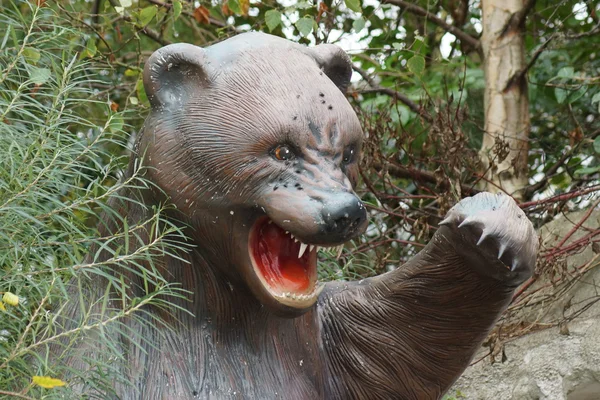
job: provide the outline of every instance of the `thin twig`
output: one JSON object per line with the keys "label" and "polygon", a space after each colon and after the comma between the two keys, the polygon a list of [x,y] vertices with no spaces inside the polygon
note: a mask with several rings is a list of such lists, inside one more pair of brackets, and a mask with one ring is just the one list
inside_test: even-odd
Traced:
{"label": "thin twig", "polygon": [[503,91],[505,93],[514,85],[524,79],[530,68],[532,67],[551,41],[557,37],[557,34],[552,34],[546,41],[540,45],[536,51],[532,56],[530,60],[526,66],[514,74],[508,81]]}
{"label": "thin twig", "polygon": [[[397,165],[391,164],[386,166],[387,172],[394,177],[399,178],[414,179],[418,181],[432,183],[437,185],[441,188],[446,188],[450,185],[446,182],[439,182],[434,173],[428,171],[420,170],[413,168],[404,167]],[[467,185],[461,184],[461,192],[473,195],[479,193],[479,191]],[[374,163],[372,166],[375,170],[380,171],[384,168],[380,163]]]}
{"label": "thin twig", "polygon": [[398,100],[404,104],[414,112],[419,115],[424,119],[429,122],[433,122],[432,118],[422,110],[420,106],[412,101],[405,95],[397,91],[390,88],[380,86],[369,76],[368,72],[356,66],[353,66],[353,69],[361,75],[369,85],[372,88],[368,89],[362,89],[358,92],[363,93],[381,93],[386,94]]}
{"label": "thin twig", "polygon": [[600,185],[595,185],[583,190],[580,189],[548,198],[536,201],[524,202],[519,204],[519,208],[526,208],[534,206],[538,206],[549,203],[555,203],[565,201],[591,193],[598,191],[600,191]]}
{"label": "thin twig", "polygon": [[463,42],[468,44],[477,50],[480,50],[480,41],[457,27],[446,22],[442,19],[431,13],[425,9],[403,0],[383,0],[382,3],[392,4],[402,8],[413,14],[424,17],[428,20],[439,26],[456,37]]}
{"label": "thin twig", "polygon": [[525,198],[530,199],[533,194],[538,192],[541,189],[547,184],[549,180],[567,160],[573,153],[572,150],[564,152],[556,163],[555,163],[547,170],[543,179],[536,183],[526,187],[523,189]]}
{"label": "thin twig", "polygon": [[23,395],[19,393],[0,390],[0,394],[5,395],[17,397],[22,399],[31,400],[35,400],[34,398],[24,395]]}
{"label": "thin twig", "polygon": [[[212,17],[209,17],[209,24],[221,27],[228,28],[236,32],[240,31],[234,26],[228,24],[222,21],[216,19]],[[148,2],[168,9],[172,9],[172,4],[168,3],[158,0],[147,0]],[[188,11],[182,11],[183,14],[189,17],[194,18],[194,14]]]}
{"label": "thin twig", "polygon": [[[172,42],[166,39],[162,38],[160,34],[156,31],[155,31],[150,28],[137,25],[133,20],[130,15],[126,14],[123,10],[122,18],[126,21],[134,24],[135,26],[140,32],[163,46],[171,44]],[[120,7],[120,3],[115,0],[109,0],[109,1],[113,7]]]}
{"label": "thin twig", "polygon": [[600,24],[599,22],[596,26],[587,32],[584,32],[576,34],[565,34],[564,37],[566,39],[573,40],[595,35],[599,33],[600,33]]}

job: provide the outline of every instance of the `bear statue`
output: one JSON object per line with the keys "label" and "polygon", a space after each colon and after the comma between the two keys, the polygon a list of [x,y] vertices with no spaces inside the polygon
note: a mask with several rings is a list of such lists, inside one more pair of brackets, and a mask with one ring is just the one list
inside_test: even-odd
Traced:
{"label": "bear statue", "polygon": [[[195,246],[179,257],[164,255],[160,263],[168,280],[189,291],[189,299],[174,299],[179,308],[161,317],[167,326],[145,332],[145,352],[122,343],[128,365],[124,373],[131,386],[116,387],[117,398],[134,399],[439,399],[463,372],[494,324],[510,302],[515,289],[531,275],[535,266],[538,241],[531,223],[509,195],[482,193],[462,200],[450,210],[429,243],[409,263],[382,275],[357,282],[317,282],[317,249],[341,245],[363,233],[368,223],[366,208],[354,192],[363,137],[359,120],[345,96],[352,72],[350,60],[340,48],[329,44],[307,47],[270,35],[254,32],[241,34],[206,48],[177,43],[159,49],[146,62],[143,79],[151,110],[136,141],[133,160],[151,166],[146,175],[160,190],[148,189],[141,200],[149,206],[169,200],[176,207],[175,216]],[[130,209],[126,216],[134,222],[142,212]]]}

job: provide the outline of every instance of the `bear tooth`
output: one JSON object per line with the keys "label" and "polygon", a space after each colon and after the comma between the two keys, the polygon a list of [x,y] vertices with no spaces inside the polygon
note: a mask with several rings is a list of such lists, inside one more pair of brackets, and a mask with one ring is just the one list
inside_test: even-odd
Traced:
{"label": "bear tooth", "polygon": [[305,252],[306,248],[307,248],[307,244],[303,243],[301,243],[299,251],[298,258],[301,258]]}
{"label": "bear tooth", "polygon": [[314,245],[309,245],[309,252],[312,252],[313,250],[316,246]]}
{"label": "bear tooth", "polygon": [[317,283],[316,290],[315,290],[313,295],[314,297],[318,297],[325,287],[325,285],[318,282]]}

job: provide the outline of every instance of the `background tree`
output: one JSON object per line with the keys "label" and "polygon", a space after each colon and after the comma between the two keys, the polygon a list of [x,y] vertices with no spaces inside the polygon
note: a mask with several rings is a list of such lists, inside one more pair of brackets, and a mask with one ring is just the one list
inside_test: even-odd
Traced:
{"label": "background tree", "polygon": [[[176,41],[206,46],[246,30],[261,30],[305,44],[329,42],[342,46],[353,58],[355,74],[348,98],[361,118],[367,138],[361,168],[363,182],[358,190],[370,209],[372,223],[365,236],[336,255],[324,251],[319,254],[322,279],[358,278],[398,267],[428,241],[444,213],[461,198],[482,190],[505,191],[514,196],[538,226],[569,210],[597,210],[600,187],[600,33],[599,6],[595,1],[467,0],[313,0],[309,1],[203,0],[125,0],[15,1],[0,0],[0,230],[0,289],[30,300],[17,311],[6,306],[14,320],[3,319],[0,329],[2,360],[0,387],[10,387],[23,396],[31,396],[30,376],[46,372],[28,370],[24,348],[41,340],[30,329],[43,323],[39,309],[57,310],[42,299],[51,291],[47,282],[66,282],[70,275],[56,275],[60,281],[47,280],[49,265],[34,261],[51,252],[70,272],[92,245],[93,229],[104,195],[117,180],[127,153],[127,143],[142,124],[149,107],[140,76],[145,61],[156,48]],[[536,275],[519,290],[502,326],[487,343],[495,353],[504,338],[524,331],[514,311],[529,302],[539,279],[551,279],[545,290],[556,291],[598,264],[570,268],[563,261],[567,255],[600,242],[600,229],[591,230],[575,243],[560,240],[551,248],[542,248]],[[89,207],[65,216],[58,211],[82,196],[89,196]],[[73,151],[62,165],[77,163],[78,167],[55,168],[51,161],[62,147]],[[22,269],[24,260],[45,272],[42,279],[31,281]],[[35,173],[54,171],[80,171],[37,181]],[[55,102],[68,87],[72,101]],[[60,220],[42,219],[41,225],[34,221],[47,212]],[[91,146],[82,159],[76,153]],[[46,249],[34,254],[36,246]]]}

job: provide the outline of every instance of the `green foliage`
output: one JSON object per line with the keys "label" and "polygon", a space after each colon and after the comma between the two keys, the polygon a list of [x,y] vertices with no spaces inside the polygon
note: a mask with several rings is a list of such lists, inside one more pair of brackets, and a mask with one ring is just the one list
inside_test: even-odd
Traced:
{"label": "green foliage", "polygon": [[282,15],[281,14],[278,10],[268,10],[265,14],[265,22],[270,31],[272,31],[278,26],[281,24]]}
{"label": "green foliage", "polygon": [[443,397],[442,400],[455,400],[466,399],[466,397],[460,390],[456,390],[454,394],[455,395],[448,394]]}
{"label": "green foliage", "polygon": [[[85,384],[88,393],[109,393],[115,379],[122,380],[112,369],[112,361],[124,356],[109,341],[108,332],[120,333],[137,344],[144,340],[138,333],[128,330],[124,322],[126,317],[135,318],[149,304],[164,307],[169,296],[182,296],[177,289],[168,285],[153,264],[157,254],[173,253],[180,248],[181,232],[162,217],[163,209],[147,210],[147,220],[129,227],[118,209],[136,205],[135,192],[150,185],[142,176],[144,168],[133,164],[131,178],[119,179],[128,159],[126,113],[113,112],[107,103],[98,99],[92,87],[97,83],[98,69],[78,56],[87,50],[81,34],[50,8],[29,3],[15,3],[11,10],[3,9],[0,17],[0,98],[0,292],[3,296],[0,318],[0,389],[32,398],[69,398],[72,386]],[[84,288],[88,279],[101,279],[107,288],[104,304],[87,304]],[[123,273],[143,273],[147,290],[137,298],[124,289]],[[86,341],[93,334],[95,346],[104,350],[98,357],[84,359],[75,346]],[[122,221],[124,228],[104,237],[98,231],[103,225],[97,218],[104,212],[109,220]],[[64,360],[80,357],[86,368],[75,372],[64,367]],[[49,356],[51,348],[60,350],[54,358]],[[117,273],[107,275],[107,267]],[[72,308],[68,319],[64,312]]]}
{"label": "green foliage", "polygon": [[361,12],[361,7],[360,0],[344,0],[345,5],[351,10],[355,12]]}
{"label": "green foliage", "polygon": [[306,37],[312,32],[314,24],[315,23],[312,17],[308,16],[307,16],[300,18],[295,24],[295,25],[302,36]]}

